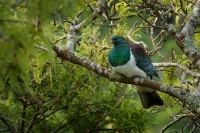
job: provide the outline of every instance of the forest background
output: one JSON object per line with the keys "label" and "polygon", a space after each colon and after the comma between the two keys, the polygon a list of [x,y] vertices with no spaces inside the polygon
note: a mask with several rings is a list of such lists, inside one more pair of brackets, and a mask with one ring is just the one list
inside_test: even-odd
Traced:
{"label": "forest background", "polygon": [[[199,132],[200,96],[199,90],[200,64],[199,40],[200,36],[199,32],[200,18],[200,1],[190,0],[95,0],[48,0],[48,2],[43,0],[0,0],[0,110],[0,132],[18,132],[22,133],[35,132],[76,132],[139,132]],[[129,78],[113,73],[107,59],[108,53],[112,47],[109,43],[111,37],[116,34],[120,34],[127,38],[130,42],[139,44],[144,47],[158,71],[160,78],[156,78],[151,81],[136,77]],[[136,84],[152,88],[158,90],[165,104],[163,107],[154,107],[147,110],[143,109],[136,90],[133,88]]]}

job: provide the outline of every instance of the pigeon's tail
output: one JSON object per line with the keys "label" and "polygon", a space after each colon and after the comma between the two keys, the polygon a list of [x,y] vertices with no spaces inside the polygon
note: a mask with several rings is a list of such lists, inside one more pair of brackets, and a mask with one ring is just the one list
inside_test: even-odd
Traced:
{"label": "pigeon's tail", "polygon": [[164,105],[163,101],[162,100],[156,91],[153,90],[149,92],[147,91],[138,91],[140,98],[144,108],[147,109],[155,105],[160,106]]}

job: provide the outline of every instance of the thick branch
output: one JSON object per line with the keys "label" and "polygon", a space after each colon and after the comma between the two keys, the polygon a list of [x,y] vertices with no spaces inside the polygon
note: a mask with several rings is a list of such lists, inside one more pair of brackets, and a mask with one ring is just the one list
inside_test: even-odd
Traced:
{"label": "thick branch", "polygon": [[71,51],[69,52],[74,52],[74,48],[75,40],[76,36],[80,29],[85,28],[88,24],[89,26],[90,22],[94,21],[96,19],[102,14],[104,6],[104,0],[98,0],[98,5],[96,9],[94,9],[93,13],[88,17],[80,23],[78,24],[76,24],[80,13],[79,12],[76,18],[75,16],[75,18],[72,22],[69,28],[69,31],[67,37],[68,37],[67,48],[69,50]]}
{"label": "thick branch", "polygon": [[163,84],[159,82],[154,81],[141,78],[137,77],[128,78],[122,75],[113,74],[111,71],[106,68],[100,66],[90,60],[84,58],[76,55],[67,50],[63,50],[56,46],[54,46],[54,50],[57,54],[57,56],[74,64],[77,64],[82,66],[110,80],[119,82],[127,84],[132,84],[147,87],[157,90],[164,93],[169,94],[169,95],[179,99],[181,101],[189,106],[191,110],[197,112],[197,110],[200,106],[200,101],[198,100],[199,96],[190,94],[174,88],[170,86]]}
{"label": "thick branch", "polygon": [[[200,54],[199,50],[195,47],[193,39],[195,30],[200,24],[200,0],[198,0],[196,4],[196,5],[193,10],[192,15],[188,21],[187,22],[180,34],[180,40],[182,42],[177,44],[179,45],[179,46],[186,55],[197,65],[199,70],[200,70]],[[183,37],[183,40],[181,40],[182,39]]]}
{"label": "thick branch", "polygon": [[196,4],[196,5],[193,10],[192,14],[181,32],[178,36],[178,34],[175,30],[174,28],[167,24],[165,20],[162,17],[162,16],[156,8],[155,4],[149,0],[143,0],[144,3],[150,8],[154,11],[155,11],[155,14],[162,24],[164,29],[169,32],[171,37],[175,40],[180,49],[184,52],[187,57],[191,59],[192,62],[193,60],[193,64],[195,64],[200,71],[200,54],[199,50],[195,47],[193,39],[193,37],[195,30],[200,24],[200,0],[197,1]]}

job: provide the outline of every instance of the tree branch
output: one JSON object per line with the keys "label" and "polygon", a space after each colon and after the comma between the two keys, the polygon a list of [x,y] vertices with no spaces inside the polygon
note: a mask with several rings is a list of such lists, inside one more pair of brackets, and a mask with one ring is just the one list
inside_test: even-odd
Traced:
{"label": "tree branch", "polygon": [[159,67],[178,67],[179,68],[183,71],[192,76],[198,78],[200,78],[200,73],[194,72],[187,68],[187,67],[180,65],[182,64],[168,62],[164,62],[162,63],[153,63],[154,66]]}
{"label": "tree branch", "polygon": [[63,50],[56,46],[53,47],[54,51],[58,54],[56,55],[64,60],[71,62],[71,63],[80,65],[108,79],[112,81],[115,81],[127,84],[132,84],[147,87],[157,90],[164,93],[169,94],[169,95],[179,99],[184,105],[188,105],[189,109],[197,113],[198,112],[200,115],[200,112],[197,111],[199,109],[200,105],[200,101],[198,100],[200,96],[200,95],[196,95],[190,94],[186,92],[176,89],[171,86],[166,85],[156,81],[135,77],[128,78],[122,75],[117,74],[113,74],[111,71],[106,68],[102,67],[99,65],[93,62],[92,61],[76,55],[68,50]]}
{"label": "tree branch", "polygon": [[67,48],[69,50],[71,51],[69,52],[74,52],[74,48],[75,40],[76,36],[80,29],[85,28],[88,24],[89,26],[90,22],[94,21],[96,19],[102,14],[104,6],[104,0],[98,0],[98,4],[97,8],[95,8],[92,14],[84,20],[81,23],[77,24],[78,16],[79,18],[79,12],[78,14],[72,22],[69,28],[69,31],[67,37],[68,37]]}

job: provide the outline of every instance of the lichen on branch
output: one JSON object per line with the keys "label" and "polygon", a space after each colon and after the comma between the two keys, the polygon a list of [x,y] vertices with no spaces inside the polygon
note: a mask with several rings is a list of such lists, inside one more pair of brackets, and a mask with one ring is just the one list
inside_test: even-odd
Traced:
{"label": "lichen on branch", "polygon": [[197,112],[197,111],[200,106],[200,101],[195,99],[199,98],[199,96],[185,92],[167,85],[163,84],[160,82],[155,81],[141,78],[139,77],[134,77],[128,78],[122,75],[116,76],[111,75],[113,74],[112,71],[99,65],[92,61],[76,55],[68,50],[64,49],[66,50],[60,48],[56,46],[54,46],[54,50],[56,53],[58,57],[62,58],[62,59],[72,63],[75,64],[79,65],[91,71],[95,72],[95,73],[112,81],[116,81],[122,83],[128,84],[132,84],[142,86],[148,87],[158,91],[162,92],[179,99],[183,104],[188,106],[193,112]]}

